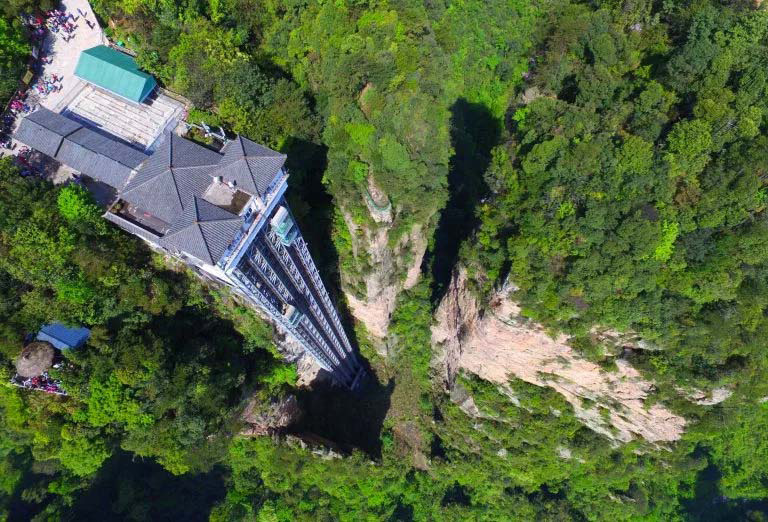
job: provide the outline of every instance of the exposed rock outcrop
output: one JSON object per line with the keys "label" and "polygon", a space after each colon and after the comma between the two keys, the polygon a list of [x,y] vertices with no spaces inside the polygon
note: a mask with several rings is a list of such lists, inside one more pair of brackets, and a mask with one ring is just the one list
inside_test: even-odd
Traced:
{"label": "exposed rock outcrop", "polygon": [[283,439],[288,445],[311,451],[315,455],[324,460],[342,459],[343,455],[341,451],[332,441],[316,435],[307,433],[286,435]]}
{"label": "exposed rock outcrop", "polygon": [[387,196],[375,183],[373,177],[369,175],[367,183],[367,193],[364,199],[369,212],[376,223],[383,223],[390,224],[393,219],[392,206]]}
{"label": "exposed rock outcrop", "polygon": [[254,397],[250,399],[241,417],[247,425],[240,434],[251,436],[262,436],[279,434],[283,432],[291,425],[299,421],[303,413],[300,408],[297,399],[293,394],[277,398],[272,398],[267,404]]}
{"label": "exposed rock outcrop", "polygon": [[717,388],[708,393],[698,390],[687,394],[687,398],[698,405],[707,406],[717,405],[731,397],[733,394],[733,390],[726,388]]}
{"label": "exposed rock outcrop", "polygon": [[686,421],[660,404],[645,405],[654,384],[646,380],[626,361],[618,358],[615,371],[607,371],[580,356],[567,343],[569,337],[562,335],[553,338],[539,326],[521,317],[519,307],[510,297],[510,289],[501,290],[492,298],[490,306],[482,312],[477,300],[468,287],[465,271],[455,273],[448,290],[436,313],[436,324],[431,332],[437,355],[435,364],[443,376],[447,389],[452,389],[459,370],[465,370],[489,381],[505,385],[512,376],[539,386],[549,386],[563,395],[573,407],[576,416],[592,429],[617,442],[627,442],[638,436],[655,443],[674,441],[682,435]]}
{"label": "exposed rock outcrop", "polygon": [[275,343],[279,351],[288,362],[292,362],[296,364],[298,378],[296,383],[299,387],[312,385],[322,375],[321,371],[322,369],[315,359],[310,355],[294,337],[287,335],[278,328],[276,328],[276,332]]}
{"label": "exposed rock outcrop", "polygon": [[[357,296],[350,292],[346,292],[347,300],[353,315],[366,326],[369,333],[375,338],[382,339],[386,337],[391,315],[395,307],[398,294],[404,289],[411,288],[417,283],[420,271],[421,263],[427,247],[427,240],[421,225],[414,225],[409,233],[403,236],[393,248],[389,243],[390,227],[382,226],[372,229],[364,228],[354,222],[349,215],[345,215],[345,221],[351,232],[353,239],[353,248],[355,252],[364,251],[370,256],[370,270],[361,278],[365,291],[365,296]],[[350,276],[345,274],[343,277],[344,287],[350,287],[352,282],[344,279]]]}

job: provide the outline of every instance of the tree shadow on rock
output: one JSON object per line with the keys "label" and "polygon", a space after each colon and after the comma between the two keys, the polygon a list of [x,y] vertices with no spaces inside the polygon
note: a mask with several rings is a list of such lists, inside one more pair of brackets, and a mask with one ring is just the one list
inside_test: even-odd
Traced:
{"label": "tree shadow on rock", "polygon": [[431,300],[437,304],[444,294],[458,258],[461,245],[480,224],[474,212],[479,202],[489,194],[489,188],[484,179],[484,174],[490,164],[491,150],[499,141],[501,130],[500,123],[484,105],[460,99],[451,108],[451,133],[452,143],[455,153],[451,160],[448,178],[450,195],[447,205],[442,211],[435,235],[435,243],[424,266],[431,266],[433,279]]}

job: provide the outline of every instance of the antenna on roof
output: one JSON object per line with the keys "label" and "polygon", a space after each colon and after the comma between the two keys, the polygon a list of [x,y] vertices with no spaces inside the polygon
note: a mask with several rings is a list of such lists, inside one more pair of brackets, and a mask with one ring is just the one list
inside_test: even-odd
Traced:
{"label": "antenna on roof", "polygon": [[189,128],[195,128],[203,132],[205,137],[211,137],[219,140],[225,143],[228,141],[225,132],[222,127],[218,126],[218,131],[213,131],[210,126],[203,122],[199,125],[185,121],[184,124]]}

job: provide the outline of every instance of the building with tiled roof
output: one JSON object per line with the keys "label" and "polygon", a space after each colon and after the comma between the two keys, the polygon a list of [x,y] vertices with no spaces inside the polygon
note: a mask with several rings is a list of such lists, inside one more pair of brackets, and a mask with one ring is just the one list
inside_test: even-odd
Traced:
{"label": "building with tiled roof", "polygon": [[92,178],[117,188],[122,187],[135,169],[149,157],[143,152],[111,136],[103,134],[63,115],[41,107],[21,120],[14,137],[19,141],[40,152]]}
{"label": "building with tiled roof", "polygon": [[114,137],[90,128],[61,114],[40,109],[23,119],[15,137],[27,145],[90,177],[114,187],[118,195],[104,218],[144,240],[155,249],[176,257],[193,267],[202,275],[229,286],[273,320],[279,328],[290,334],[341,384],[351,389],[358,388],[365,373],[284,198],[288,176],[284,168],[286,156],[240,136],[226,142],[220,150],[214,150],[168,132],[152,153],[140,151]]}

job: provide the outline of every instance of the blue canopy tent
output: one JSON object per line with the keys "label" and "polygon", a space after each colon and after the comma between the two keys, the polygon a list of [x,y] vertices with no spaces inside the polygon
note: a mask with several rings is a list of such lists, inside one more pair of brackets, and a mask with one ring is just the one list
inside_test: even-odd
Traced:
{"label": "blue canopy tent", "polygon": [[46,341],[52,344],[56,348],[63,351],[77,348],[83,345],[90,336],[90,330],[86,328],[69,328],[60,323],[52,323],[42,327],[35,338],[39,341]]}

